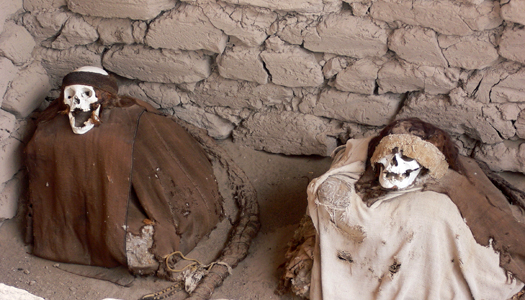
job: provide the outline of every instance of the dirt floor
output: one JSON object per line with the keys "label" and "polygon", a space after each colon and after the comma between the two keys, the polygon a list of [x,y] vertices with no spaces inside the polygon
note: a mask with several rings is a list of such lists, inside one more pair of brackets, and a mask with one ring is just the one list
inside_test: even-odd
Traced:
{"label": "dirt floor", "polygon": [[[306,188],[309,181],[325,172],[329,167],[330,159],[314,156],[289,156],[270,154],[241,146],[225,139],[219,143],[248,176],[257,191],[260,208],[261,230],[253,242],[248,257],[236,267],[233,272],[215,292],[211,299],[300,299],[291,295],[278,296],[273,293],[277,286],[279,277],[278,266],[284,262],[284,254],[298,222],[306,211]],[[18,218],[4,222],[0,229],[0,283],[20,288],[43,298],[53,300],[71,299],[94,300],[109,298],[128,300],[138,299],[146,294],[155,292],[171,285],[171,282],[151,277],[137,277],[131,287],[124,287],[108,282],[72,274],[59,269],[57,263],[32,256],[30,246],[24,245],[22,235],[22,221]]]}

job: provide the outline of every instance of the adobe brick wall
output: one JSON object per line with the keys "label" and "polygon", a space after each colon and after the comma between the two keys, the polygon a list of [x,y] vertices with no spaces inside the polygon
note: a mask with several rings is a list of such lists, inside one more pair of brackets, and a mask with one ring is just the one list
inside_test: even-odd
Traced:
{"label": "adobe brick wall", "polygon": [[29,115],[35,110],[41,109],[57,95],[61,77],[84,64],[98,66],[120,76],[121,92],[148,101],[156,107],[206,129],[215,138],[233,137],[235,141],[257,149],[284,154],[329,155],[334,148],[349,138],[372,135],[395,118],[417,116],[446,130],[454,136],[462,152],[486,161],[492,169],[525,173],[525,9],[525,2],[518,0],[447,0],[425,1],[399,0],[161,0],[106,1],[102,0],[5,0],[0,5],[0,170],[0,219],[10,217],[20,189],[21,150],[31,126]]}

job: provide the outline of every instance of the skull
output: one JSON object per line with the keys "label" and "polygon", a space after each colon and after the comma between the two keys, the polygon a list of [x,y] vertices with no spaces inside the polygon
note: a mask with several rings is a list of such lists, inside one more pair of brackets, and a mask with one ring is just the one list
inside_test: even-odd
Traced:
{"label": "skull", "polygon": [[[71,127],[75,134],[84,134],[100,123],[100,104],[95,92],[93,86],[80,84],[71,84],[64,87],[64,102],[68,108],[67,111]],[[92,66],[85,66],[75,70],[74,72],[86,72],[108,76],[108,73],[103,69]]]}
{"label": "skull", "polygon": [[394,151],[396,152],[385,156],[377,162],[381,165],[379,178],[379,182],[382,187],[388,189],[396,188],[399,189],[403,189],[412,185],[422,169],[421,165],[416,160],[403,155],[402,152]]}
{"label": "skull", "polygon": [[64,103],[69,107],[68,111],[68,115],[71,127],[75,134],[83,134],[92,129],[95,125],[99,123],[100,105],[96,96],[94,88],[92,86],[82,85],[72,85],[64,87]]}

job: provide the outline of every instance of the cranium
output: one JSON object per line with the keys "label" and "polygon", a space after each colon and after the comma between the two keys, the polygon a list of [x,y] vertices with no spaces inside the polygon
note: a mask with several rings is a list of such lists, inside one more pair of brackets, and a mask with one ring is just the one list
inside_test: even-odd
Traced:
{"label": "cranium", "polygon": [[100,106],[93,87],[84,85],[71,85],[64,88],[64,103],[69,106],[68,115],[71,127],[75,134],[84,134],[93,128],[99,121]]}
{"label": "cranium", "polygon": [[403,189],[413,184],[421,171],[422,167],[416,160],[403,155],[402,152],[394,151],[394,153],[385,156],[378,161],[381,166],[379,178],[379,182],[382,187],[388,189],[396,188],[399,189]]}
{"label": "cranium", "polygon": [[[71,127],[75,134],[83,134],[89,131],[96,125],[100,123],[100,104],[93,87],[87,85],[76,84],[72,85],[64,86],[64,102],[68,107],[67,111]],[[90,72],[105,75],[109,74],[101,68],[90,67],[83,67],[74,71],[77,72]]]}

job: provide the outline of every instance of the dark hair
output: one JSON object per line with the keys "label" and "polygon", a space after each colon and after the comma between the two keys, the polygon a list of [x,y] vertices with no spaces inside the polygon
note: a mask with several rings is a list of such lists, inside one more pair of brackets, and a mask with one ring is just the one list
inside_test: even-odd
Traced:
{"label": "dark hair", "polygon": [[[136,103],[136,99],[126,96],[120,96],[114,93],[94,87],[95,94],[99,101],[100,105],[102,106],[101,111],[105,109],[109,109],[115,107],[127,107],[132,105]],[[48,121],[52,119],[61,113],[63,114],[67,113],[68,107],[64,102],[64,91],[63,88],[58,98],[53,101],[44,111],[40,113],[37,119],[37,123]]]}

